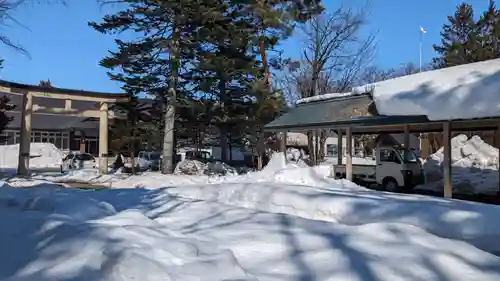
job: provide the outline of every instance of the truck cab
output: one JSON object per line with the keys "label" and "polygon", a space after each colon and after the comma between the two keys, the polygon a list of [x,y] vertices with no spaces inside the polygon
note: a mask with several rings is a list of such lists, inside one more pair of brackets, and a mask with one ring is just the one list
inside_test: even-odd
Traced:
{"label": "truck cab", "polygon": [[376,151],[376,165],[375,172],[377,184],[382,186],[389,191],[394,191],[400,188],[411,188],[424,182],[424,175],[422,166],[420,160],[412,150],[401,146],[394,146],[392,147],[378,147]]}
{"label": "truck cab", "polygon": [[[424,175],[421,163],[419,159],[413,151],[402,146],[381,146],[376,148],[375,153],[375,164],[352,164],[353,181],[361,185],[374,185],[382,186],[385,190],[392,191],[396,191],[404,189],[408,190],[419,184],[424,183]],[[333,165],[333,176],[336,178],[346,178],[346,165]]]}

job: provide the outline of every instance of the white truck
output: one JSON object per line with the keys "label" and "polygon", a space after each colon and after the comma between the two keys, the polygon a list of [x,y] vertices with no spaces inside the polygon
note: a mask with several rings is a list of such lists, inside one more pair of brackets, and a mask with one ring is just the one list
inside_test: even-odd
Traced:
{"label": "white truck", "polygon": [[[352,178],[355,183],[362,185],[377,185],[382,187],[386,190],[391,191],[410,190],[415,186],[424,182],[424,174],[422,165],[419,159],[411,149],[406,149],[401,146],[395,146],[391,147],[377,147],[375,155],[376,165],[370,165],[365,164],[361,165],[352,165]],[[336,178],[346,178],[346,164],[342,165],[335,165],[333,168],[333,176]]]}

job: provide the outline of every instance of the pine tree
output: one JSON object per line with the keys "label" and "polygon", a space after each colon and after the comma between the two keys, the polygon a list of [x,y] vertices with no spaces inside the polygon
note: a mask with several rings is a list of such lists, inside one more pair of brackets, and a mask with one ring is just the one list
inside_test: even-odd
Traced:
{"label": "pine tree", "polygon": [[112,79],[123,82],[123,89],[134,94],[145,93],[156,95],[161,104],[164,115],[163,122],[164,135],[163,154],[164,159],[162,173],[172,173],[174,169],[174,156],[175,105],[185,96],[186,88],[190,82],[185,80],[186,68],[192,67],[193,50],[197,50],[197,44],[200,44],[199,35],[210,33],[204,25],[210,22],[217,15],[213,12],[216,1],[209,0],[187,1],[164,1],[127,1],[129,4],[127,8],[113,15],[107,15],[102,23],[89,23],[92,27],[103,33],[119,33],[125,31],[133,31],[141,35],[135,40],[128,42],[116,40],[119,50],[115,52],[110,52],[109,56],[102,60],[101,65],[116,71],[108,73]]}
{"label": "pine tree", "polygon": [[267,60],[263,57],[258,61],[259,48],[263,41],[265,49],[276,45],[280,39],[289,34],[295,20],[304,19],[311,13],[311,7],[316,7],[317,0],[299,1],[294,0],[254,1],[249,2],[232,0],[203,0],[187,1],[157,0],[135,1],[129,0],[127,8],[115,14],[106,16],[102,23],[89,23],[97,30],[103,33],[118,33],[124,31],[133,31],[139,35],[137,39],[128,42],[116,40],[118,51],[112,52],[102,61],[102,65],[110,69],[110,78],[123,82],[123,90],[137,94],[145,92],[156,95],[162,104],[164,115],[164,173],[173,173],[173,144],[175,107],[200,94],[204,96],[211,95],[217,108],[212,110],[219,124],[235,122],[243,115],[235,112],[245,112],[237,102],[247,99],[253,100],[259,96],[250,96],[252,84],[265,73]]}
{"label": "pine tree", "polygon": [[479,36],[479,30],[478,26],[474,20],[473,9],[470,4],[463,3],[458,5],[454,16],[449,16],[448,19],[449,23],[443,25],[441,45],[434,45],[435,51],[439,53],[440,57],[433,59],[434,67],[437,68],[448,67],[472,62],[477,61],[475,49],[477,49],[477,39]]}
{"label": "pine tree", "polygon": [[[152,122],[152,117],[150,113],[151,108],[150,104],[141,103],[136,97],[134,97],[128,102],[115,104],[112,109],[116,111],[125,113],[125,119],[114,119],[110,126],[111,146],[115,153],[122,153],[125,149],[128,155],[134,160],[138,147],[151,136],[148,132],[154,130]],[[135,164],[133,160],[132,165],[132,173],[135,173]]]}
{"label": "pine tree", "polygon": [[479,34],[476,39],[477,47],[475,54],[475,61],[481,61],[498,58],[500,57],[500,11],[496,9],[495,2],[492,0],[490,0],[489,6],[487,10],[483,13],[477,23]]}
{"label": "pine tree", "polygon": [[[10,101],[8,97],[4,95],[0,97],[0,134],[7,127],[8,123],[12,121],[14,117],[6,115],[6,112],[12,110],[15,106],[9,103]],[[0,69],[2,68],[3,60],[0,59]],[[1,138],[0,139],[1,142],[5,141],[5,139]]]}

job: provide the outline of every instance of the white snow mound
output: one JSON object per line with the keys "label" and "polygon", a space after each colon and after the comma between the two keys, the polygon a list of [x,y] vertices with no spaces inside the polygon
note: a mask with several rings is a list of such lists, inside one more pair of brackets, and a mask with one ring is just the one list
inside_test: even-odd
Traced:
{"label": "white snow mound", "polygon": [[[451,154],[453,187],[455,192],[470,194],[476,193],[489,194],[495,194],[498,190],[498,157],[499,153],[498,149],[486,143],[478,136],[474,136],[469,139],[466,135],[462,134],[451,139]],[[416,188],[421,189],[428,189],[438,191],[443,191],[443,148],[440,148],[437,152],[426,158],[424,162],[424,170],[426,177],[426,184]]]}
{"label": "white snow mound", "polygon": [[[64,155],[54,144],[50,143],[30,143],[30,168],[53,168],[58,167],[61,165]],[[0,168],[16,168],[18,164],[19,148],[19,143],[14,145],[0,145]]]}

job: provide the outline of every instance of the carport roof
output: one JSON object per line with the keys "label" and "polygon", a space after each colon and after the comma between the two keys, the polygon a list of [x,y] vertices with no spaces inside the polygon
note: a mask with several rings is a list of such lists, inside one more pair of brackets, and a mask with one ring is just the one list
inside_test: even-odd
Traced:
{"label": "carport roof", "polygon": [[357,95],[347,96],[325,100],[300,104],[290,110],[264,127],[265,131],[286,131],[299,130],[322,129],[333,129],[350,125],[358,127],[371,126],[382,126],[406,124],[426,123],[430,122],[426,116],[386,116],[378,115],[372,99],[369,94],[361,94]]}

